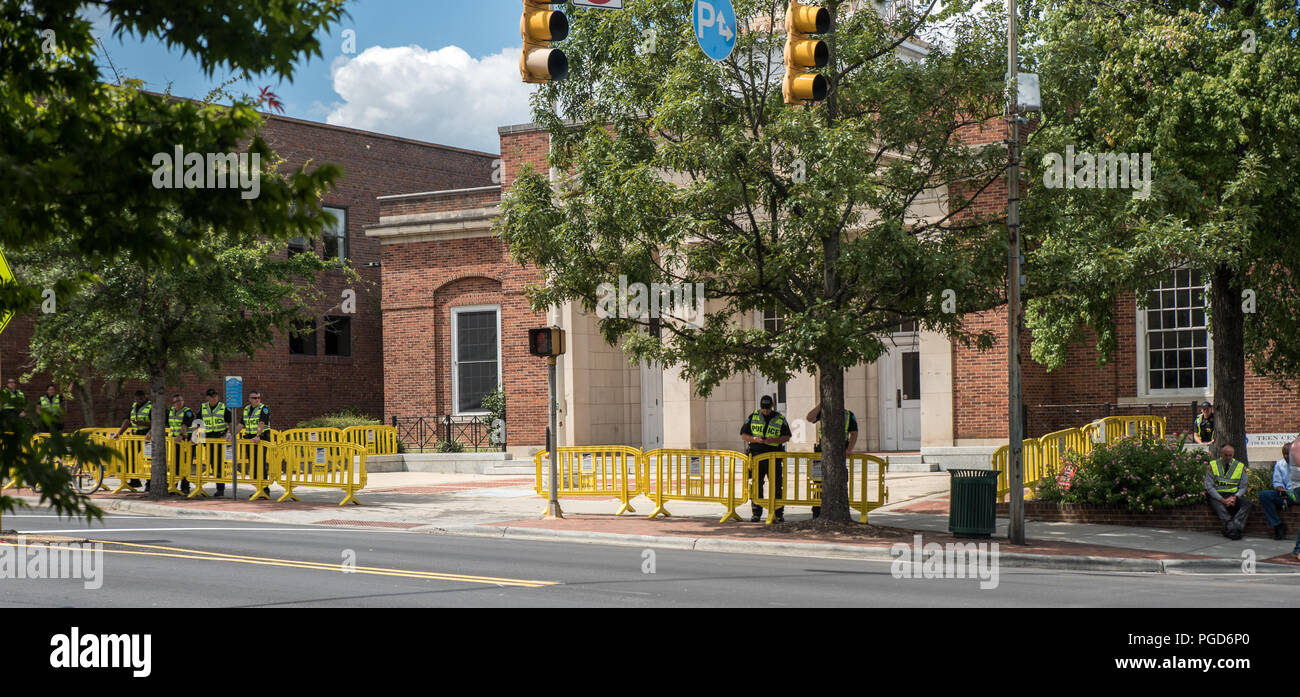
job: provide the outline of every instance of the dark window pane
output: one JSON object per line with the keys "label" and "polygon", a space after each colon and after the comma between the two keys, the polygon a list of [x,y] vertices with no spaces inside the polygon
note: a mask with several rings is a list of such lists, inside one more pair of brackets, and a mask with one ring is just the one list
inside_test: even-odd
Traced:
{"label": "dark window pane", "polygon": [[312,243],[308,238],[301,236],[291,237],[288,243],[288,255],[292,256],[296,254],[306,252],[313,249]]}
{"label": "dark window pane", "polygon": [[322,258],[334,260],[344,261],[348,258],[347,239],[347,211],[343,209],[323,206],[323,210],[332,213],[338,221],[335,225],[327,227],[323,230],[323,239]]}
{"label": "dark window pane", "polygon": [[1159,349],[1163,347],[1163,333],[1156,332],[1149,335],[1149,343],[1151,349]]}
{"label": "dark window pane", "polygon": [[1177,290],[1177,298],[1178,306],[1181,308],[1189,307],[1191,303],[1190,298],[1191,293],[1189,289],[1184,289]]}
{"label": "dark window pane", "polygon": [[1175,294],[1173,290],[1166,290],[1162,292],[1162,300],[1161,305],[1162,309],[1171,309],[1176,306],[1175,299]]}
{"label": "dark window pane", "polygon": [[1150,353],[1150,369],[1157,370],[1163,368],[1163,352],[1156,351]]}
{"label": "dark window pane", "polygon": [[1197,347],[1206,347],[1208,338],[1207,331],[1203,329],[1192,331],[1193,341],[1193,345]]}
{"label": "dark window pane", "polygon": [[1167,329],[1177,327],[1177,323],[1176,312],[1172,310],[1164,310],[1162,318],[1162,326]]}
{"label": "dark window pane", "polygon": [[1194,367],[1199,368],[1205,368],[1207,364],[1207,353],[1202,350],[1196,350],[1193,352],[1194,358]]}
{"label": "dark window pane", "polygon": [[1191,294],[1192,292],[1191,305],[1194,307],[1204,307],[1204,292],[1202,287],[1192,288]]}
{"label": "dark window pane", "polygon": [[1163,378],[1163,371],[1155,370],[1150,372],[1151,389],[1164,389]]}
{"label": "dark window pane", "polygon": [[1194,371],[1194,382],[1193,387],[1198,388],[1203,388],[1207,386],[1207,381],[1208,371],[1203,369]]}
{"label": "dark window pane", "polygon": [[1191,326],[1191,314],[1190,310],[1183,309],[1178,311],[1179,325],[1180,328],[1187,328]]}
{"label": "dark window pane", "polygon": [[315,320],[303,322],[295,322],[289,334],[290,353],[302,355],[316,355],[316,325]]}
{"label": "dark window pane", "polygon": [[350,318],[344,317],[328,317],[325,329],[325,355],[350,356]]}
{"label": "dark window pane", "polygon": [[1198,270],[1190,270],[1189,275],[1189,285],[1201,287],[1204,285],[1201,280],[1201,272]]}
{"label": "dark window pane", "polygon": [[902,381],[903,399],[920,399],[919,375],[919,352],[903,352],[902,357]]}
{"label": "dark window pane", "polygon": [[777,397],[777,402],[784,404],[787,402],[787,382],[782,382],[778,384]]}
{"label": "dark window pane", "polygon": [[1190,326],[1195,327],[1205,327],[1205,314],[1203,309],[1196,309],[1191,311],[1191,319]]}
{"label": "dark window pane", "polygon": [[458,362],[457,375],[457,411],[481,410],[483,397],[498,388],[498,356],[497,311],[464,312],[456,314],[456,358]]}
{"label": "dark window pane", "polygon": [[1188,368],[1192,367],[1192,351],[1178,351],[1178,368]]}
{"label": "dark window pane", "polygon": [[1178,373],[1178,383],[1177,387],[1182,388],[1191,388],[1193,383],[1191,370],[1180,370]]}
{"label": "dark window pane", "polygon": [[1161,321],[1161,313],[1157,310],[1150,310],[1147,314],[1148,329],[1154,330],[1158,330],[1162,328]]}

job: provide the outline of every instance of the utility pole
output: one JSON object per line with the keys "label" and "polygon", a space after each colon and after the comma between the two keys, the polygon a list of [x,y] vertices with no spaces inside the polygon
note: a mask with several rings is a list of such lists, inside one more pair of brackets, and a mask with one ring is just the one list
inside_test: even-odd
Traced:
{"label": "utility pole", "polygon": [[1008,414],[1009,436],[1008,470],[1010,485],[1010,493],[1008,538],[1011,544],[1025,544],[1024,515],[1023,431],[1021,419],[1020,316],[1021,312],[1020,293],[1021,271],[1018,203],[1019,195],[1018,91],[1019,87],[1016,0],[1007,0],[1008,16],[1008,64],[1007,73],[1009,92],[1007,101],[1008,151],[1009,156],[1007,182],[1008,196],[1007,223],[1009,240],[1008,277]]}
{"label": "utility pole", "polygon": [[544,515],[545,518],[564,518],[558,501],[557,486],[557,476],[556,427],[556,371],[557,359],[555,355],[547,356],[548,372],[548,393],[549,403],[548,407],[549,419],[547,433],[547,448],[549,464],[549,498],[547,511]]}

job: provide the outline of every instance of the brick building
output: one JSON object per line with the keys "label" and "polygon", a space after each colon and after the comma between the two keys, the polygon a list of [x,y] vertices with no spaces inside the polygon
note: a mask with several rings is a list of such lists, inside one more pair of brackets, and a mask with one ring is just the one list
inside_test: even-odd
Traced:
{"label": "brick building", "polygon": [[[415,191],[479,186],[490,183],[496,155],[273,115],[266,118],[262,134],[269,146],[295,168],[307,162],[340,164],[344,173],[322,203],[341,217],[341,227],[312,244],[303,239],[290,243],[292,250],[345,257],[364,281],[356,290],[356,314],[345,314],[338,310],[346,283],[339,272],[325,272],[319,280],[324,297],[313,335],[294,340],[281,335],[252,359],[230,360],[222,368],[222,374],[243,376],[246,390],[260,388],[273,411],[273,427],[281,428],[324,413],[351,406],[378,417],[384,413],[383,328],[379,312],[380,244],[363,233],[366,226],[379,222],[381,194],[394,191]],[[0,339],[0,371],[6,376],[21,375],[30,369],[29,343],[33,326],[33,316],[15,317]],[[184,385],[170,386],[186,393],[188,405],[197,405],[203,389],[220,386],[217,380],[201,383],[191,378]],[[21,384],[30,401],[43,393],[49,377],[39,375]],[[128,384],[116,402],[116,422],[120,422],[131,400],[129,394],[144,385]],[[98,398],[95,405],[96,422],[102,424],[110,412],[106,399]],[[70,402],[67,428],[83,425],[81,410]]]}
{"label": "brick building", "polygon": [[[630,365],[619,349],[603,343],[593,317],[568,305],[542,313],[531,312],[523,296],[524,286],[541,282],[535,268],[516,265],[492,230],[503,187],[493,186],[387,195],[380,199],[380,223],[367,227],[367,235],[382,245],[386,415],[447,414],[469,417],[483,413],[476,401],[500,379],[508,397],[507,440],[516,454],[535,452],[544,442],[546,393],[545,362],[526,353],[526,328],[557,324],[568,331],[568,349],[557,368],[559,444],[625,444],[640,447],[740,448],[736,431],[762,395],[770,393],[795,425],[791,450],[811,450],[817,431],[799,420],[814,405],[815,385],[811,375],[801,374],[781,385],[756,374],[737,374],[723,381],[709,399],[701,399],[675,370]],[[894,346],[878,361],[846,370],[846,404],[859,417],[860,445],[870,451],[918,452],[927,461],[943,466],[984,465],[1007,434],[1006,311],[1002,308],[966,318],[970,330],[988,330],[1003,341],[983,353],[906,324],[893,335]],[[1072,347],[1067,365],[1052,374],[1029,358],[1030,336],[1022,336],[1023,386],[1029,437],[1110,414],[1155,413],[1169,417],[1170,430],[1190,430],[1194,403],[1213,398],[1202,280],[1189,271],[1176,271],[1154,289],[1152,310],[1139,313],[1134,297],[1117,300],[1118,349],[1111,364],[1098,367],[1092,339]],[[1294,394],[1264,378],[1248,375],[1247,427],[1252,439],[1250,458],[1257,462],[1279,456],[1268,434],[1296,434],[1300,411]],[[516,171],[525,164],[547,170],[548,134],[532,124],[500,128],[503,186],[508,188]],[[997,182],[976,205],[983,212],[999,213],[1005,205],[1005,182]],[[997,125],[963,134],[970,143],[1000,140],[1004,134]],[[939,215],[943,200],[918,201],[919,214]],[[780,318],[757,315],[740,319],[749,326],[778,322]]]}

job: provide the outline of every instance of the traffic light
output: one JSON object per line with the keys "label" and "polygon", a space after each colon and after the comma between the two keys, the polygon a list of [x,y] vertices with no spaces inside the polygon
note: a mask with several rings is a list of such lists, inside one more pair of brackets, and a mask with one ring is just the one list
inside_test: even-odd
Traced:
{"label": "traffic light", "polygon": [[523,13],[521,17],[520,30],[523,46],[519,63],[522,80],[527,83],[542,84],[561,79],[568,73],[568,60],[563,51],[549,47],[551,42],[565,40],[569,29],[567,17],[563,12],[551,10],[550,5],[566,4],[567,0],[552,2],[545,0],[524,0]]}
{"label": "traffic light", "polygon": [[553,357],[561,355],[565,352],[564,330],[556,328],[537,328],[529,330],[530,353],[535,356],[548,357]]}
{"label": "traffic light", "polygon": [[786,15],[787,39],[784,52],[785,74],[783,81],[783,92],[785,104],[792,105],[804,101],[820,101],[826,97],[828,90],[828,81],[820,74],[807,72],[804,68],[819,68],[828,65],[829,49],[825,41],[809,38],[809,34],[823,34],[830,30],[830,15],[827,8],[803,5],[796,0],[791,0]]}

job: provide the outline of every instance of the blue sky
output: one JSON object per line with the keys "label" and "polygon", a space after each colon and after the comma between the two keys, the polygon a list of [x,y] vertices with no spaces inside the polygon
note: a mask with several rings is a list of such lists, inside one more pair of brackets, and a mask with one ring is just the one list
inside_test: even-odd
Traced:
{"label": "blue sky", "polygon": [[[268,84],[284,103],[286,116],[358,128],[490,152],[498,151],[496,126],[530,121],[528,96],[534,87],[520,83],[517,67],[519,41],[520,0],[354,0],[346,5],[350,16],[321,39],[322,57],[299,61],[293,82],[278,83],[270,77],[232,86],[230,91],[255,93]],[[113,64],[122,76],[143,80],[149,89],[161,91],[169,87],[178,96],[201,98],[231,75],[218,73],[207,79],[193,58],[185,58],[156,42],[127,37],[122,41],[110,39],[106,22],[95,23]],[[355,30],[355,53],[343,53],[345,29]],[[113,77],[101,51],[100,63],[107,80]]]}

